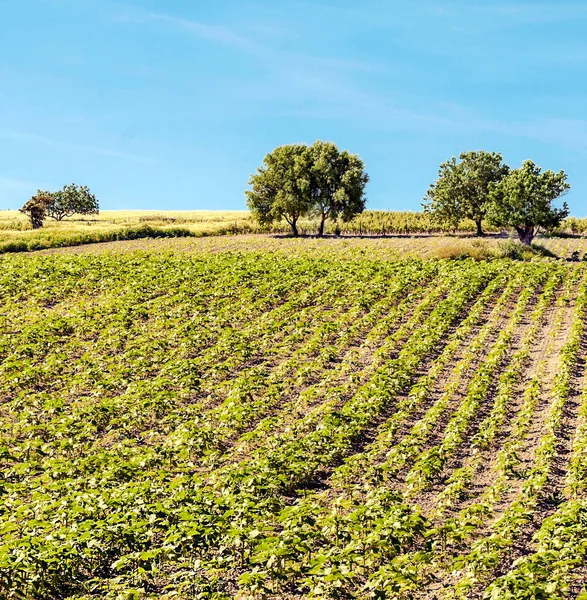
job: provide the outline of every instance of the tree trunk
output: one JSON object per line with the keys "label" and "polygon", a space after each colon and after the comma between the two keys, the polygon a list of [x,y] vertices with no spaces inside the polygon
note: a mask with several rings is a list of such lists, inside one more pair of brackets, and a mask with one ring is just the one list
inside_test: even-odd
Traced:
{"label": "tree trunk", "polygon": [[479,219],[475,221],[476,225],[476,236],[483,236],[484,234],[483,230],[482,229],[482,219]]}
{"label": "tree trunk", "polygon": [[325,213],[323,212],[322,211],[321,219],[319,227],[318,236],[321,237],[323,236],[324,231],[325,221],[327,217]]}
{"label": "tree trunk", "polygon": [[33,229],[39,229],[43,227],[43,222],[45,217],[44,213],[32,209],[30,215],[31,224]]}
{"label": "tree trunk", "polygon": [[525,225],[527,226],[516,228],[518,233],[520,241],[524,244],[530,246],[533,240],[535,233],[534,227],[529,225]]}
{"label": "tree trunk", "polygon": [[290,223],[290,224],[292,228],[292,233],[294,237],[298,237],[299,235],[298,229],[297,226],[297,218],[294,218]]}

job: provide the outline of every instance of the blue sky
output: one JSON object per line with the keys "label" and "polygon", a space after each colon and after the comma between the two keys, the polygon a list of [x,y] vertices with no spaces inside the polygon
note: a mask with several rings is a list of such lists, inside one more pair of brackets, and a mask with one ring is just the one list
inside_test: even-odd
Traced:
{"label": "blue sky", "polygon": [[122,3],[109,0],[3,0],[0,11],[0,208],[18,208],[37,188],[54,189],[72,181],[90,186],[100,199],[102,209],[243,209],[247,178],[270,149],[284,143],[330,140],[364,158],[370,177],[368,207],[380,209],[416,209],[442,161],[464,150],[482,149],[500,151],[512,167],[529,157],[545,168],[567,171],[573,189],[567,199],[574,215],[587,216],[587,2],[446,1],[410,0],[208,0],[130,0]]}

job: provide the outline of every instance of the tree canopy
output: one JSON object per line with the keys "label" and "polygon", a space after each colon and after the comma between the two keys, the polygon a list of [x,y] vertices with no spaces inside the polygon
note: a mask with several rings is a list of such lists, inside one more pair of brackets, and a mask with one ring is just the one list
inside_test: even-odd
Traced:
{"label": "tree canopy", "polygon": [[291,226],[294,237],[299,234],[297,225],[299,218],[308,215],[316,215],[320,217],[319,235],[323,234],[325,221],[329,218],[348,220],[365,209],[364,189],[369,177],[365,172],[363,163],[359,157],[346,151],[339,151],[334,143],[318,141],[311,146],[303,144],[295,144],[280,146],[266,156],[261,167],[249,179],[250,190],[246,191],[247,204],[255,217],[262,225],[284,218]]}
{"label": "tree canopy", "polygon": [[252,187],[252,191],[246,191],[247,203],[253,214],[261,224],[268,224],[284,218],[292,228],[293,235],[298,236],[297,222],[299,218],[307,214],[311,208],[312,200],[310,189],[310,156],[305,145],[301,144],[279,146],[265,157],[263,166],[257,169],[257,173],[250,177],[249,183]]}
{"label": "tree canopy", "polygon": [[66,217],[72,216],[75,214],[99,214],[99,204],[95,195],[91,192],[87,186],[79,186],[73,183],[66,185],[59,191],[52,193],[53,200],[47,208],[47,215],[59,221]]}
{"label": "tree canopy", "polygon": [[482,224],[489,203],[491,186],[500,182],[509,171],[509,167],[502,162],[502,155],[494,152],[478,151],[463,152],[459,156],[460,162],[454,157],[440,165],[439,169],[438,178],[428,189],[423,207],[439,221],[457,227],[460,221],[464,219],[471,219],[476,223],[477,235],[483,235]]}
{"label": "tree canopy", "polygon": [[36,195],[31,197],[19,211],[23,213],[29,217],[33,229],[38,229],[42,227],[47,214],[47,210],[53,201],[53,194],[49,192],[38,190]]}
{"label": "tree canopy", "polygon": [[319,235],[323,235],[325,221],[329,218],[335,219],[341,217],[343,221],[349,221],[356,215],[362,213],[365,208],[364,190],[368,180],[368,176],[364,169],[363,161],[356,155],[351,154],[345,150],[341,152],[334,143],[317,141],[309,149],[311,156],[311,179],[312,211],[320,217]]}
{"label": "tree canopy", "polygon": [[559,225],[563,219],[568,216],[569,210],[565,201],[560,209],[552,206],[553,201],[566,194],[570,187],[567,181],[567,174],[562,171],[556,173],[551,170],[544,171],[531,160],[527,160],[523,163],[522,167],[511,171],[500,183],[493,186],[491,193],[491,202],[488,207],[487,218],[493,225],[513,227],[518,234],[520,241],[525,244],[530,245],[534,237],[540,229],[549,230]]}

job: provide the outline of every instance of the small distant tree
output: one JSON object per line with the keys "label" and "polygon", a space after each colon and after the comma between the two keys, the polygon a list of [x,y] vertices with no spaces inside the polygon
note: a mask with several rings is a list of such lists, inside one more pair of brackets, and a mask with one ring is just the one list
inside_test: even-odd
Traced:
{"label": "small distant tree", "polygon": [[303,144],[292,144],[278,147],[264,158],[263,164],[248,180],[253,189],[246,192],[247,204],[256,219],[262,224],[269,224],[277,220],[285,219],[291,227],[293,236],[299,236],[297,224],[300,217],[307,215],[312,207],[311,182],[311,157],[307,146]]}
{"label": "small distant tree", "polygon": [[38,190],[36,194],[19,210],[29,217],[33,229],[37,229],[42,228],[45,219],[47,215],[47,210],[54,199],[52,193],[45,191]]}
{"label": "small distant tree", "polygon": [[476,151],[464,152],[459,155],[460,162],[454,157],[440,165],[438,178],[429,188],[423,202],[424,210],[430,213],[437,221],[456,228],[461,220],[468,218],[475,222],[477,236],[483,235],[482,224],[489,202],[489,197],[491,186],[501,181],[509,172],[509,167],[502,162],[502,155],[494,152]]}
{"label": "small distant tree", "polygon": [[309,149],[311,156],[311,179],[312,213],[316,213],[320,217],[319,236],[323,235],[326,218],[336,219],[340,216],[343,221],[348,221],[365,210],[365,203],[364,190],[369,178],[364,169],[363,161],[356,155],[352,155],[346,150],[340,151],[334,143],[328,142],[316,141]]}
{"label": "small distant tree", "polygon": [[518,234],[520,241],[529,246],[540,229],[549,230],[559,226],[562,220],[568,216],[569,212],[568,206],[565,201],[560,209],[552,206],[553,201],[561,197],[568,192],[570,186],[567,182],[567,174],[562,171],[556,173],[551,170],[542,172],[540,167],[530,160],[526,160],[521,168],[512,170],[499,184],[494,185],[491,194],[491,203],[488,208],[487,218],[493,225],[513,227]]}
{"label": "small distant tree", "polygon": [[99,214],[99,204],[95,195],[91,192],[87,186],[79,186],[75,184],[66,185],[59,191],[52,194],[53,202],[47,207],[47,215],[60,222],[63,218],[72,216],[75,214]]}

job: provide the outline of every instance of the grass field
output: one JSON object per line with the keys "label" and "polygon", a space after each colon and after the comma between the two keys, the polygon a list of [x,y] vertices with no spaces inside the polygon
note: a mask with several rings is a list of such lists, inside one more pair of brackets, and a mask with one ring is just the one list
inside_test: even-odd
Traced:
{"label": "grass field", "polygon": [[[291,229],[285,221],[261,227],[252,219],[248,211],[102,211],[98,216],[77,216],[58,222],[48,217],[43,228],[33,231],[26,217],[17,211],[0,211],[0,253],[33,251],[51,248],[69,247],[88,244],[141,239],[221,236],[236,234],[267,234],[288,235]],[[475,224],[467,221],[462,222],[457,231],[452,231],[433,222],[428,214],[421,212],[397,211],[367,211],[346,224],[327,221],[326,232],[330,236],[341,234],[346,237],[360,237],[453,236],[453,248],[446,248],[446,240],[442,244],[447,257],[458,250],[459,244],[466,249],[471,247],[471,242],[462,243],[459,238],[470,236]],[[562,250],[578,245],[582,252],[583,238],[577,237],[587,231],[587,219],[569,218],[559,233],[572,234],[578,241],[570,243],[563,238]],[[302,235],[309,236],[316,235],[318,228],[318,219],[305,218],[299,221],[299,228]],[[493,230],[486,226],[492,237],[508,237],[502,232]],[[473,250],[472,255],[479,255],[483,252]]]}
{"label": "grass field", "polygon": [[0,595],[9,598],[304,598],[541,599],[576,598],[587,591],[587,381],[585,377],[587,265],[551,259],[473,261],[408,258],[409,253],[423,255],[443,238],[293,240],[260,236],[229,236],[222,238],[136,241],[0,257],[0,358],[2,497],[0,516]]}
{"label": "grass field", "polygon": [[[239,211],[166,211],[144,210],[102,210],[99,215],[77,215],[59,222],[51,218],[47,218],[44,225],[44,230],[55,231],[65,231],[85,227],[107,230],[114,227],[133,226],[143,223],[153,223],[162,226],[176,224],[193,226],[195,230],[200,227],[222,223],[232,223],[249,219],[249,212],[245,210]],[[28,231],[32,233],[28,217],[16,210],[1,210],[0,215],[0,231],[4,232],[19,231]]]}
{"label": "grass field", "polygon": [[59,221],[47,218],[42,229],[32,230],[27,217],[17,211],[0,211],[0,252],[9,252],[35,250],[52,247],[62,247],[122,239],[161,236],[199,236],[218,235],[243,231],[254,231],[256,228],[250,219],[248,211],[103,211],[97,216],[77,216]]}
{"label": "grass field", "polygon": [[[502,257],[512,242],[507,236],[491,235],[480,240],[469,236],[414,235],[380,236],[327,236],[323,238],[293,238],[281,235],[251,234],[208,236],[193,238],[177,238],[141,239],[90,244],[73,247],[48,249],[41,252],[47,254],[96,253],[125,253],[131,251],[160,252],[170,250],[183,253],[254,252],[268,252],[289,256],[327,257],[342,259],[354,259],[373,258],[379,260],[394,260],[400,258],[425,258],[436,259],[470,257],[481,259]],[[559,259],[566,260],[583,261],[587,253],[587,237],[553,237],[537,239],[537,243]],[[529,258],[540,258],[529,253]]]}

